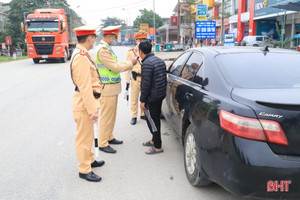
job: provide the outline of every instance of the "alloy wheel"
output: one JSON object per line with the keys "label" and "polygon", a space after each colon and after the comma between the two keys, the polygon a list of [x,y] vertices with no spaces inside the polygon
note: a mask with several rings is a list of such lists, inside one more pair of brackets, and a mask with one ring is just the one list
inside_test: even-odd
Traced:
{"label": "alloy wheel", "polygon": [[189,133],[187,139],[186,138],[185,153],[185,157],[187,170],[190,175],[192,175],[194,172],[196,168],[196,144],[194,136],[192,133]]}

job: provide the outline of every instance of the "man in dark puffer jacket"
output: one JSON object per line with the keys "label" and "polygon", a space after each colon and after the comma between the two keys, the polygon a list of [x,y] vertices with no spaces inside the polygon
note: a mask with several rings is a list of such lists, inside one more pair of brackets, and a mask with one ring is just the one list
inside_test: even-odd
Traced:
{"label": "man in dark puffer jacket", "polygon": [[145,146],[150,146],[151,148],[144,153],[148,154],[154,154],[163,152],[163,149],[161,148],[162,140],[161,142],[160,122],[160,118],[162,102],[166,95],[166,87],[167,83],[166,74],[166,66],[163,60],[157,57],[151,52],[152,46],[149,41],[144,41],[139,44],[139,54],[142,59],[142,69],[141,90],[140,103],[141,110],[145,110],[146,120],[149,128],[152,135],[152,140],[151,140],[142,144]]}

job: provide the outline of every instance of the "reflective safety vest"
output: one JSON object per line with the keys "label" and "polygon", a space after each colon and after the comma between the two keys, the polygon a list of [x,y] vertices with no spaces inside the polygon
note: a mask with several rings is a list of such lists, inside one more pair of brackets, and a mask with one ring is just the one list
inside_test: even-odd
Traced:
{"label": "reflective safety vest", "polygon": [[98,46],[96,55],[95,56],[95,61],[97,65],[98,71],[100,75],[101,79],[101,82],[107,84],[112,84],[121,82],[121,80],[120,73],[118,73],[114,72],[109,69],[104,65],[103,64],[98,58],[98,53],[101,49],[105,47],[106,48],[109,50],[114,61],[118,62],[117,56],[114,53],[109,46],[108,46],[104,44],[100,43]]}

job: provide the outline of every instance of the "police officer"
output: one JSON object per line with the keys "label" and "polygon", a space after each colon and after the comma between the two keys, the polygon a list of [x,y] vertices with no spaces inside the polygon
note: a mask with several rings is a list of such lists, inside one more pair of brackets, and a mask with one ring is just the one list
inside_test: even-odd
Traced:
{"label": "police officer", "polygon": [[121,27],[122,26],[110,26],[103,29],[103,33],[104,37],[102,41],[98,45],[95,58],[100,76],[101,76],[101,81],[105,84],[105,88],[102,90],[100,100],[100,110],[101,108],[99,127],[99,150],[108,153],[116,153],[116,150],[111,147],[110,144],[121,144],[124,142],[115,138],[113,133],[116,117],[117,107],[118,95],[121,91],[121,82],[120,73],[131,69],[137,62],[137,58],[134,58],[130,61],[119,63],[116,55],[113,51],[110,45],[117,45],[117,36]]}
{"label": "police officer", "polygon": [[[139,62],[138,63],[134,65],[132,70],[131,73],[131,99],[130,97],[131,105],[131,125],[135,125],[137,120],[138,108],[139,97],[141,89],[141,66]],[[130,60],[136,56],[134,55],[139,55],[139,51],[138,47],[139,43],[147,39],[147,32],[143,30],[141,30],[135,34],[135,39],[136,45],[135,47],[128,50],[127,55],[127,60]],[[145,120],[144,111],[141,110],[140,114],[140,118]],[[127,80],[130,75],[130,71],[125,72],[125,79]]]}
{"label": "police officer", "polygon": [[74,29],[76,33],[78,44],[75,49],[72,56],[70,65],[71,75],[75,88],[72,100],[73,117],[75,122],[77,123],[75,143],[77,159],[79,163],[78,167],[79,171],[79,177],[89,181],[97,182],[101,181],[101,177],[94,174],[91,168],[96,167],[100,167],[104,165],[104,161],[97,161],[93,158],[94,154],[91,150],[93,142],[94,131],[93,128],[93,123],[97,122],[98,118],[98,110],[100,106],[100,93],[103,87],[100,83],[100,78],[94,61],[87,50],[93,49],[93,45],[96,39],[96,28],[87,26],[84,26]]}

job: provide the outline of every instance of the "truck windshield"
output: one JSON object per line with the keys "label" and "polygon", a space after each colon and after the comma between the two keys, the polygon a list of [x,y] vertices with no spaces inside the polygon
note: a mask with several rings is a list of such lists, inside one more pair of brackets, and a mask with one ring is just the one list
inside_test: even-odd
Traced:
{"label": "truck windshield", "polygon": [[36,22],[29,22],[28,25],[27,31],[30,32],[42,31],[43,32],[55,32],[59,31],[59,26],[58,22],[52,21],[51,22],[47,21],[40,21]]}

